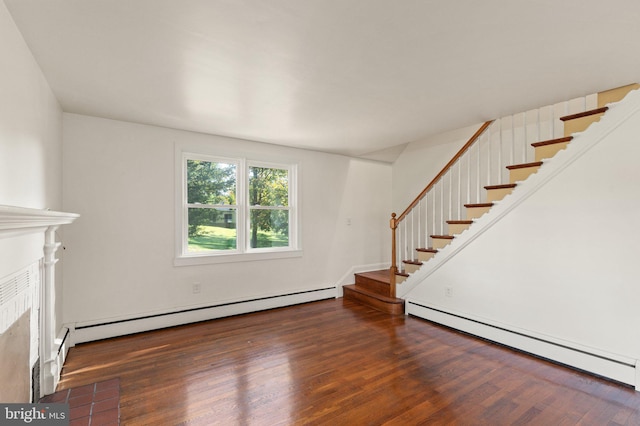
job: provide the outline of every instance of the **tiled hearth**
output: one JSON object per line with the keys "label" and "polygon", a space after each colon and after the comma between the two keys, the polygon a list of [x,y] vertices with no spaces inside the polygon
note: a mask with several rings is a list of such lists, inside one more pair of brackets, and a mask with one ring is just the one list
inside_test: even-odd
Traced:
{"label": "tiled hearth", "polygon": [[39,401],[42,403],[64,403],[69,404],[70,426],[104,426],[119,425],[119,413],[120,381],[118,377],[110,380],[91,384],[75,388],[59,391],[44,397]]}

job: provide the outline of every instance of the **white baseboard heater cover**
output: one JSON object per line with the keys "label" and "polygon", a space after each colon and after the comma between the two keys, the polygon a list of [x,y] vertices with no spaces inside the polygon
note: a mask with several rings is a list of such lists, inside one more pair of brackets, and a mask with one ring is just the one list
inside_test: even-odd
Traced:
{"label": "white baseboard heater cover", "polygon": [[636,370],[636,360],[612,354],[596,353],[583,348],[573,347],[567,343],[556,342],[484,322],[445,311],[432,306],[412,301],[407,301],[406,306],[407,314],[415,316],[465,332],[479,337],[574,368],[581,370],[635,387],[640,390],[637,382],[640,375]]}
{"label": "white baseboard heater cover", "polygon": [[71,330],[71,340],[73,345],[81,343],[170,327],[264,310],[327,299],[336,297],[337,291],[335,286],[321,289],[302,291],[288,294],[271,296],[260,298],[223,303],[215,305],[192,308],[173,312],[168,312],[139,317],[86,325],[65,325]]}

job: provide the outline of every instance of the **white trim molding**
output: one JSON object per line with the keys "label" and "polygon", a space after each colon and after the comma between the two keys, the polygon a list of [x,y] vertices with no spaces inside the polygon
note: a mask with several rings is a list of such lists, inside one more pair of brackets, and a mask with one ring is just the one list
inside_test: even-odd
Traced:
{"label": "white trim molding", "polygon": [[65,224],[70,224],[80,216],[78,214],[55,211],[0,205],[0,238],[5,238],[32,233],[44,232],[48,228],[53,226],[58,227]]}

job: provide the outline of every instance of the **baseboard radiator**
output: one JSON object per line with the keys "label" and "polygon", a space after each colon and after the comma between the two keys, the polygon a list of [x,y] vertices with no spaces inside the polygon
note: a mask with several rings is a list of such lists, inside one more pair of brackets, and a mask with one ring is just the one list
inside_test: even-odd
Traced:
{"label": "baseboard radiator", "polygon": [[407,301],[406,306],[407,314],[440,324],[497,343],[576,369],[593,374],[628,385],[635,386],[636,390],[640,390],[639,375],[637,368],[637,360],[584,347],[569,342],[555,341],[548,337],[536,336],[531,333],[511,329],[443,310],[436,307],[412,301]]}
{"label": "baseboard radiator", "polygon": [[83,324],[67,325],[70,331],[70,339],[73,345],[81,343],[148,331],[203,321],[282,307],[333,298],[337,297],[337,290],[335,286],[326,288],[302,291],[291,293],[216,304],[174,311],[121,319],[90,324]]}

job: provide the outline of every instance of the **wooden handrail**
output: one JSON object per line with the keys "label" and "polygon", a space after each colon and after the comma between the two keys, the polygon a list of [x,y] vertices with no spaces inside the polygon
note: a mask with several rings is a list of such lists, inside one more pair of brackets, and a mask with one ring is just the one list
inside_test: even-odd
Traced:
{"label": "wooden handrail", "polygon": [[396,222],[402,221],[407,214],[417,205],[424,196],[452,166],[475,142],[494,120],[491,120],[484,123],[467,142],[424,189],[404,211],[396,220]]}

